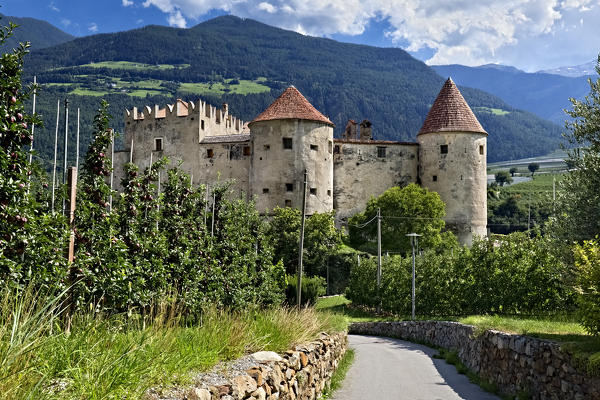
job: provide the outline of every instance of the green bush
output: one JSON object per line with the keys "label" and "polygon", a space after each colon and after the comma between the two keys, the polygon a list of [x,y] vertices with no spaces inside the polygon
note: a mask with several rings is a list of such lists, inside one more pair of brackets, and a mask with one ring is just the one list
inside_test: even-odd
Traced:
{"label": "green bush", "polygon": [[578,294],[577,301],[581,323],[590,334],[596,335],[600,334],[600,244],[597,237],[595,240],[586,241],[581,245],[576,245],[575,250],[575,265],[579,273],[577,284]]}
{"label": "green bush", "polygon": [[[325,279],[319,276],[309,277],[303,275],[302,281],[301,298],[301,302],[303,305],[310,304],[314,304],[319,296],[325,295],[326,291],[326,283]],[[287,277],[286,297],[289,304],[293,305],[297,304],[297,275],[291,275]]]}
{"label": "green bush", "polygon": [[[514,233],[496,241],[476,240],[471,249],[461,248],[441,253],[432,250],[426,251],[416,259],[416,311],[418,315],[439,316],[494,313],[526,314],[537,313],[548,313],[573,310],[574,296],[572,289],[572,273],[562,257],[561,249],[552,240],[539,236],[530,239],[525,233]],[[355,303],[373,307],[381,301],[382,309],[405,315],[411,312],[412,261],[411,257],[392,256],[383,258],[380,297],[376,285],[377,261],[375,257],[362,260],[360,266],[356,265],[352,268],[346,296]]]}

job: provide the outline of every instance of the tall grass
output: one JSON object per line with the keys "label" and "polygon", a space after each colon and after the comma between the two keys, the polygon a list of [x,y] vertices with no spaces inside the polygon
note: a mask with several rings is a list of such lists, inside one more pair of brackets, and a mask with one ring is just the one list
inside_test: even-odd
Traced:
{"label": "tall grass", "polygon": [[80,313],[72,317],[69,332],[65,328],[62,301],[65,294],[53,297],[5,290],[0,305],[0,399],[36,399],[40,398],[83,399],[139,398],[149,387],[189,382],[193,372],[205,371],[220,361],[233,359],[247,353],[263,350],[283,351],[293,344],[313,340],[320,331],[333,331],[345,325],[336,316],[317,312],[309,308],[300,310],[292,309],[250,310],[235,312],[212,309],[206,310],[195,324],[186,324],[173,307],[161,305],[147,315],[120,315],[106,316],[92,313]]}

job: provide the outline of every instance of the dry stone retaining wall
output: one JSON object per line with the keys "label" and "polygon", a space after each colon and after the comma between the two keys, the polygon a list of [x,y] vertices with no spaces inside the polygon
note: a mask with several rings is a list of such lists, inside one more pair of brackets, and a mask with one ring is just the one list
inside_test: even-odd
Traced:
{"label": "dry stone retaining wall", "polygon": [[457,351],[460,360],[470,369],[481,377],[498,385],[502,393],[514,395],[521,391],[528,392],[532,399],[547,400],[567,400],[600,399],[600,379],[589,376],[574,368],[571,355],[561,349],[558,343],[525,336],[509,334],[491,330],[478,334],[473,326],[452,322],[430,321],[387,322],[355,323],[350,326],[350,333],[394,337],[411,341],[422,342],[448,349]]}
{"label": "dry stone retaining wall", "polygon": [[162,389],[154,388],[146,394],[146,400],[236,400],[240,399],[253,400],[314,400],[330,382],[331,377],[347,347],[347,333],[329,335],[322,333],[319,339],[308,344],[298,345],[281,355],[267,351],[258,352],[226,364],[215,367],[212,372],[200,374],[194,378],[194,387]]}

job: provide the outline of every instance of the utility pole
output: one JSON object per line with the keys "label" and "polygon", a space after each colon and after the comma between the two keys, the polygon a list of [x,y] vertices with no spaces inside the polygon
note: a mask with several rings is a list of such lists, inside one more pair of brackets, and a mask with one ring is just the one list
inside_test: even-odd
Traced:
{"label": "utility pole", "polygon": [[381,212],[379,207],[377,213],[377,249],[378,253],[377,276],[377,295],[378,299],[377,308],[377,312],[380,312],[381,296],[380,290],[381,284],[381,218]]}
{"label": "utility pole", "polygon": [[[79,168],[79,149],[80,145],[79,141],[80,137],[80,110],[81,109],[77,108],[77,123],[76,144],[76,158],[75,167]],[[112,154],[111,156],[111,164],[112,162]]]}
{"label": "utility pole", "polygon": [[305,168],[304,173],[303,198],[302,199],[302,212],[300,234],[299,251],[299,255],[297,279],[297,305],[300,309],[301,301],[301,291],[303,268],[303,258],[304,236],[306,205],[307,178],[307,171]]}
{"label": "utility pole", "polygon": [[51,208],[52,212],[54,212],[55,200],[56,173],[57,155],[58,132],[59,126],[60,104],[60,100],[57,100],[57,110],[56,127],[55,131],[54,154],[53,170],[52,181],[52,187]]}

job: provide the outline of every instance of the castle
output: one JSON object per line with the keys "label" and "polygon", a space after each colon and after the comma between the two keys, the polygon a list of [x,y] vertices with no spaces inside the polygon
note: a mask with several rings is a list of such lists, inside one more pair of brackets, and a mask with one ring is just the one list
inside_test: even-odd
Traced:
{"label": "castle", "polygon": [[446,204],[446,223],[458,236],[460,243],[470,245],[474,235],[486,236],[487,214],[486,169],[487,135],[452,80],[448,79],[433,104],[414,142],[378,141],[372,138],[371,123],[365,119],[360,125],[350,119],[341,139],[333,138],[333,123],[311,105],[307,99],[293,86],[288,88],[268,108],[247,124],[231,115],[225,103],[220,110],[202,101],[196,103],[179,100],[166,108],[148,107],[142,113],[136,108],[125,113],[125,149],[114,154],[115,181],[120,183],[124,164],[130,160],[142,168],[148,167],[152,157],[156,160],[165,156],[176,162],[181,160],[181,168],[194,177],[192,183],[212,185],[220,181],[233,180],[233,188],[255,200],[258,211],[264,212],[279,207],[301,207],[305,169],[307,174],[306,214],[336,210],[336,224],[343,225],[349,217],[363,210],[368,200],[394,186],[402,186],[415,182],[438,193]]}

